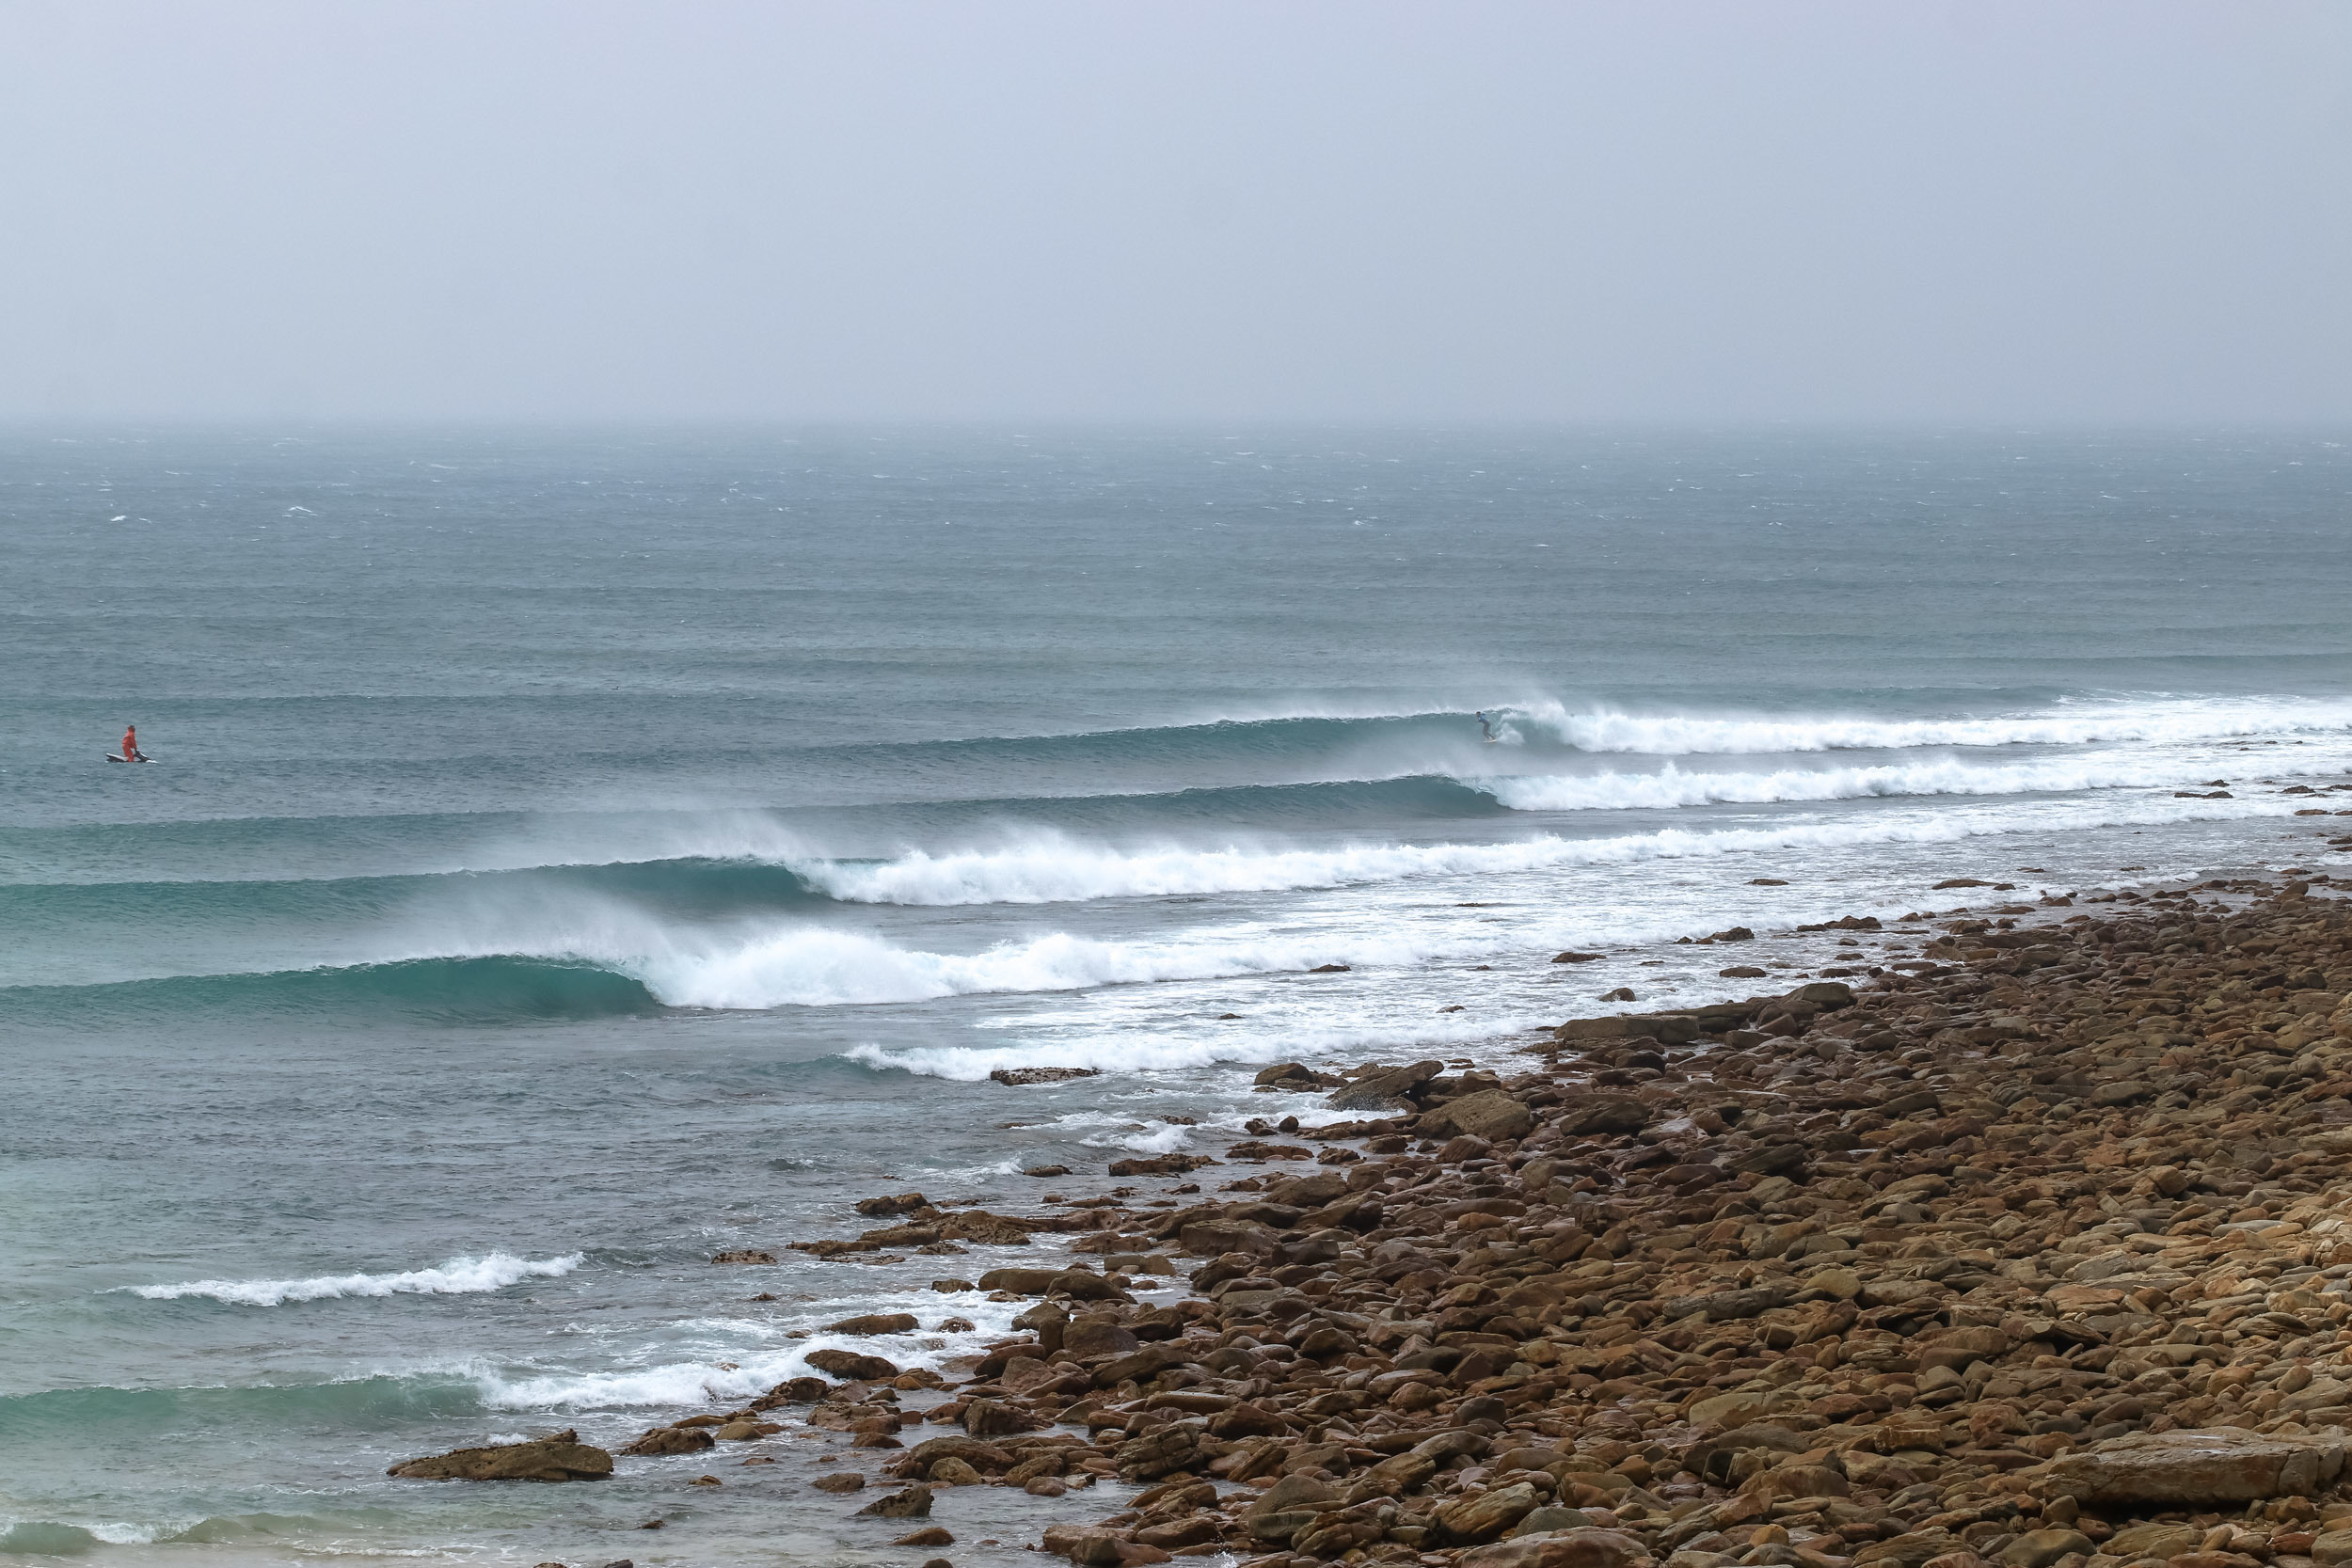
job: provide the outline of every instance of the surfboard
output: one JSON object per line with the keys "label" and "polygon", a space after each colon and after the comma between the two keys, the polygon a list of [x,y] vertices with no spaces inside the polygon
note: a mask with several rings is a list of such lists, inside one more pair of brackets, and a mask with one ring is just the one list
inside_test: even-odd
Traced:
{"label": "surfboard", "polygon": [[134,761],[139,763],[146,763],[153,760],[141,754],[128,759],[116,752],[105,752],[104,756],[106,761],[116,763],[123,763],[127,761]]}

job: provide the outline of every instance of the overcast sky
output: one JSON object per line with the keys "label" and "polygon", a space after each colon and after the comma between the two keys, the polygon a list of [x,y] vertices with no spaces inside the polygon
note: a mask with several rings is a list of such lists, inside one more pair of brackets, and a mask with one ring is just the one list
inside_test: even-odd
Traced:
{"label": "overcast sky", "polygon": [[0,0],[0,417],[965,420],[2339,420],[2352,416],[2352,7],[2336,0],[1574,4],[1259,0],[826,4],[458,0]]}

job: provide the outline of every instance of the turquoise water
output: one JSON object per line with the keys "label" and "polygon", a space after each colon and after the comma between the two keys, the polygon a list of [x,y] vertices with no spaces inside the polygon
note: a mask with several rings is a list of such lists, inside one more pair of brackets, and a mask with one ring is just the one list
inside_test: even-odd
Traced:
{"label": "turquoise water", "polygon": [[[806,1487],[818,1439],[772,1439],[781,1463],[688,1492],[708,1457],[644,1463],[597,1488],[447,1488],[386,1481],[395,1458],[564,1424],[602,1442],[799,1372],[810,1328],[883,1303],[1001,1327],[1005,1306],[923,1289],[988,1257],[714,1270],[711,1252],[845,1231],[844,1201],[885,1188],[1026,1206],[1022,1166],[1198,1145],[1270,1103],[1243,1094],[1254,1063],[1443,1051],[1494,1056],[1621,983],[1665,1002],[1727,986],[1678,936],[1915,907],[1947,875],[2075,887],[2323,856],[2285,784],[2341,782],[2352,758],[2345,447],[2314,434],[1804,436],[1291,431],[1254,434],[22,434],[0,472],[0,1053],[10,1092],[0,1111],[0,1551],[193,1563],[394,1553],[480,1562],[895,1560],[884,1527]],[[974,1492],[941,1505],[961,1564],[1010,1560],[1053,1505]],[[1097,1066],[1103,1077],[1025,1092],[987,1084],[993,1066]],[[933,1332],[881,1346],[902,1363],[946,1359],[977,1340]],[[102,761],[131,721],[154,766]],[[1544,961],[1571,944],[1612,955],[1571,971]],[[2223,777],[2229,800],[2174,794]]]}

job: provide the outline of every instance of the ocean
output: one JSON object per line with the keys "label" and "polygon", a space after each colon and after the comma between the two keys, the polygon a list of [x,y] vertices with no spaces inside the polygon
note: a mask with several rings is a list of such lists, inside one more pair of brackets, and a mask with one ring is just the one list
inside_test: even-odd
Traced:
{"label": "ocean", "polygon": [[[1824,919],[1952,907],[1960,876],[2022,899],[2260,867],[2345,865],[2324,842],[2352,764],[2352,457],[2329,433],[1421,431],[1290,428],[1254,431],[14,431],[0,451],[0,1552],[114,1562],[903,1562],[892,1528],[806,1484],[846,1456],[798,1428],[755,1469],[717,1454],[636,1462],[597,1486],[439,1485],[386,1479],[397,1459],[568,1425],[602,1444],[798,1375],[836,1318],[910,1309],[922,1331],[859,1345],[917,1366],[973,1353],[1020,1307],[929,1285],[990,1267],[990,1255],[817,1261],[784,1243],[860,1229],[850,1199],[906,1189],[1027,1212],[1042,1192],[1096,1192],[1123,1154],[1216,1148],[1251,1117],[1318,1114],[1312,1097],[1249,1092],[1262,1064],[1508,1059],[1541,1029],[1630,987],[1645,1008],[1793,983],[1841,962]],[[958,1565],[1018,1562],[1045,1521],[1108,1506],[970,1487],[941,1499]],[[1009,1088],[992,1069],[1090,1067],[1098,1077]],[[1678,942],[1739,924],[1759,934],[1735,949]],[[130,721],[152,765],[106,763]],[[775,1267],[713,1266],[737,1247],[777,1250]]]}

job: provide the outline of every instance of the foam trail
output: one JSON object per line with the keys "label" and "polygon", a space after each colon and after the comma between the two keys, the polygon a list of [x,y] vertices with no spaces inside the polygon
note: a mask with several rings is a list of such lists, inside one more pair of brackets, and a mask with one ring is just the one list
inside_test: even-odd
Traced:
{"label": "foam trail", "polygon": [[1009,1047],[918,1047],[893,1051],[868,1043],[850,1049],[842,1056],[878,1070],[895,1070],[956,1082],[982,1082],[996,1069],[1038,1066],[1092,1068],[1108,1073],[1176,1070],[1223,1063],[1252,1064],[1390,1049],[1467,1045],[1532,1027],[1536,1019],[1509,1015],[1481,1020],[1442,1020],[1410,1025],[1370,1028],[1270,1028],[1261,1022],[1223,1040],[1185,1037],[1140,1038],[1127,1034],[1087,1040]]}
{"label": "foam trail", "polygon": [[2330,701],[2182,699],[2169,701],[2085,705],[2034,713],[1937,720],[1893,720],[1832,716],[1645,715],[1606,710],[1573,712],[1556,702],[1541,702],[1506,710],[1512,717],[1549,732],[1579,751],[1659,755],[1798,752],[1849,749],[1885,750],[1932,746],[1985,746],[2137,741],[2182,743],[2249,736],[2331,734],[2352,729],[2352,703]]}
{"label": "foam trail", "polygon": [[[1728,771],[1686,772],[1670,763],[1656,772],[1460,780],[1518,811],[1556,811],[1666,808],[1720,803],[1820,802],[1859,799],[1946,795],[1980,796],[2182,785],[2224,764],[2212,759],[2103,757],[2050,758],[2028,763],[1991,765],[1952,760],[1834,768],[1790,768],[1754,773]],[[2334,773],[2343,762],[2331,754],[2265,770],[2280,776]]]}
{"label": "foam trail", "polygon": [[437,1268],[392,1273],[314,1276],[301,1279],[205,1280],[133,1288],[130,1293],[156,1301],[203,1296],[231,1305],[267,1307],[328,1299],[419,1294],[477,1293],[501,1290],[528,1277],[561,1277],[581,1264],[585,1256],[578,1253],[534,1261],[501,1252],[485,1256],[454,1258]]}

